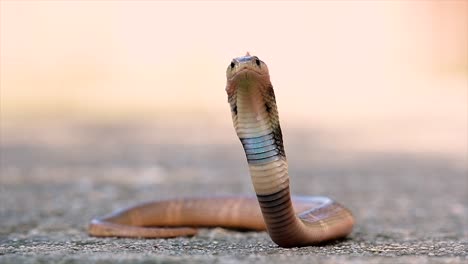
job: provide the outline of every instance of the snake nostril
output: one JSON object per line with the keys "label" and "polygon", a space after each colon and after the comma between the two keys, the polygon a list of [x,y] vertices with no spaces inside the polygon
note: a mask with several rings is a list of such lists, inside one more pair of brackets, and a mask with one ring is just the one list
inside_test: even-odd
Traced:
{"label": "snake nostril", "polygon": [[234,69],[235,65],[236,65],[234,61],[233,60],[230,64],[231,69]]}

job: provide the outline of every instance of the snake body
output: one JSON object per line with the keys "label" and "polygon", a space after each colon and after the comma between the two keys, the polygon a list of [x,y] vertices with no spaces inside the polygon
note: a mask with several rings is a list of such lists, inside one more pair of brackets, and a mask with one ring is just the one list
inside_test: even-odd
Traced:
{"label": "snake body", "polygon": [[215,226],[259,230],[267,230],[272,240],[281,247],[290,247],[314,245],[323,242],[344,237],[350,233],[354,224],[354,219],[350,211],[338,203],[326,197],[291,197],[290,193],[288,169],[274,92],[270,79],[267,65],[256,56],[247,55],[233,59],[226,70],[227,82],[226,89],[234,127],[244,149],[252,181],[257,197],[224,197],[183,199],[151,202],[122,210],[105,217],[93,219],[89,226],[89,234],[95,236],[137,237],[160,238],[193,235],[197,232],[195,227],[211,227]]}

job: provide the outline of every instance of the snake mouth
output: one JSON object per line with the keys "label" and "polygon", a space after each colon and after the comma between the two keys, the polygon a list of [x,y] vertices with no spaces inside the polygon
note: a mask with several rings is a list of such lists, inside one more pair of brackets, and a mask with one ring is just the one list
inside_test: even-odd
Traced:
{"label": "snake mouth", "polygon": [[265,75],[265,73],[256,70],[249,67],[244,67],[233,74],[229,79],[229,81],[236,81],[244,79],[259,78],[264,77]]}

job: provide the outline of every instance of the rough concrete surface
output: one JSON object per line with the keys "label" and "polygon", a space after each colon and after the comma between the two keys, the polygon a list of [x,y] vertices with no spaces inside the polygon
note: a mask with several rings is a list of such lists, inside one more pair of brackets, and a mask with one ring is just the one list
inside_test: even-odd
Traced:
{"label": "rough concrete surface", "polygon": [[253,191],[241,147],[231,130],[210,130],[208,135],[198,129],[148,128],[131,125],[81,125],[32,130],[23,129],[3,130],[1,145],[0,212],[0,263],[264,263],[467,263],[467,200],[467,164],[443,155],[389,152],[361,153],[337,151],[326,146],[333,144],[333,140],[314,130],[286,129],[285,138],[293,193],[305,195],[328,195],[348,206],[356,215],[357,225],[348,239],[314,247],[283,249],[275,245],[265,233],[220,229],[203,229],[194,237],[149,240],[139,239],[95,238],[86,235],[86,226],[89,219],[143,201],[175,197],[236,194],[251,195]]}

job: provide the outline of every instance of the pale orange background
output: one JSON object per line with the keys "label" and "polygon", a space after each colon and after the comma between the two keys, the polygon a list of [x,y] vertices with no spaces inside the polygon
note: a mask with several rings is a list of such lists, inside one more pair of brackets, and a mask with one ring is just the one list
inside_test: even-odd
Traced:
{"label": "pale orange background", "polygon": [[468,1],[321,1],[298,2],[220,2],[98,1],[1,1],[0,20],[0,93],[2,130],[10,124],[23,123],[33,125],[50,120],[57,122],[97,122],[169,120],[214,120],[223,125],[229,125],[230,116],[225,93],[225,70],[232,57],[243,55],[248,50],[268,63],[277,95],[281,119],[291,126],[315,127],[338,132],[347,148],[382,149],[449,154],[466,159],[467,146],[468,24]]}

